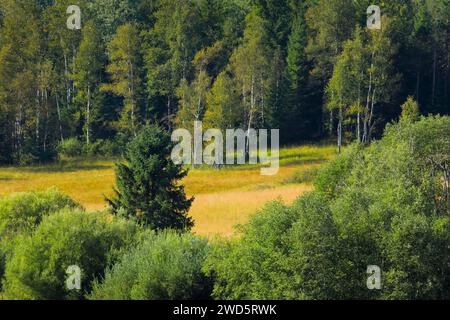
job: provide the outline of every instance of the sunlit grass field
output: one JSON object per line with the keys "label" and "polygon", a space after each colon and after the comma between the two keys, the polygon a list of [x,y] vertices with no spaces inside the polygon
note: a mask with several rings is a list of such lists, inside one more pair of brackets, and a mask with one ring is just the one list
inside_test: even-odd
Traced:
{"label": "sunlit grass field", "polygon": [[[291,202],[304,192],[312,189],[311,182],[307,179],[298,179],[306,172],[311,171],[335,156],[335,147],[330,145],[310,145],[305,146],[285,148],[280,151],[280,168],[278,174],[273,176],[260,176],[260,167],[247,165],[243,166],[229,166],[219,169],[204,167],[190,170],[188,175],[183,182],[186,187],[187,195],[196,197],[189,214],[195,219],[194,232],[205,235],[219,235],[229,236],[233,234],[235,225],[245,223],[250,215],[262,207],[266,202],[276,199],[281,199],[287,203]],[[40,191],[55,187],[79,201],[87,210],[94,211],[106,209],[104,197],[112,195],[112,188],[115,180],[113,160],[72,160],[63,160],[51,165],[24,167],[0,167],[0,197],[19,192],[28,191]]]}

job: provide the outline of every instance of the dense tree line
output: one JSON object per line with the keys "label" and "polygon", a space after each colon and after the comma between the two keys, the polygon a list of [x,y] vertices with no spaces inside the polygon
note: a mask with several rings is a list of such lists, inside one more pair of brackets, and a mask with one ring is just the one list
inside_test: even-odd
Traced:
{"label": "dense tree line", "polygon": [[[400,114],[400,106],[410,95],[418,102],[421,114],[450,114],[450,0],[409,0],[381,2],[383,29],[370,31],[366,27],[366,10],[371,3],[366,0],[194,0],[187,1],[157,0],[120,1],[116,0],[58,0],[0,0],[0,163],[27,163],[53,159],[61,146],[75,138],[81,143],[85,152],[113,153],[113,146],[124,146],[145,123],[157,121],[169,129],[176,127],[192,128],[194,120],[202,120],[207,128],[279,128],[284,144],[338,135],[338,145],[350,140],[368,141],[380,136],[385,124]],[[66,28],[67,6],[78,4],[82,12],[82,30],[70,30]]]}

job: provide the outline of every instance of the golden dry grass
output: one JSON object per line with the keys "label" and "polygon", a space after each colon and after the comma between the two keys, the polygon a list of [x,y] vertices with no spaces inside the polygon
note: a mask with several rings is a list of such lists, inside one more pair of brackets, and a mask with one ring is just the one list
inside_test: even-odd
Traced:
{"label": "golden dry grass", "polygon": [[232,236],[235,230],[234,226],[238,224],[243,224],[247,221],[249,217],[262,207],[266,202],[279,199],[287,203],[291,202],[304,192],[311,190],[311,186],[305,185],[294,185],[292,186],[282,186],[264,190],[223,192],[208,194],[201,194],[197,196],[191,209],[190,213],[195,220],[194,232],[206,235],[213,235]]}
{"label": "golden dry grass", "polygon": [[[304,146],[283,149],[280,155],[280,170],[276,176],[262,176],[258,166],[247,166],[229,167],[221,169],[203,168],[190,170],[189,174],[183,182],[186,187],[187,194],[196,198],[190,212],[196,223],[194,231],[200,234],[210,235],[214,234],[231,235],[235,224],[245,223],[250,215],[262,207],[267,202],[278,198],[290,203],[302,193],[312,188],[308,184],[287,184],[283,183],[299,171],[318,166],[334,156],[334,146]],[[19,168],[15,167],[6,167],[0,168],[0,196],[4,196],[18,192],[29,191],[41,191],[56,186],[60,191],[69,195],[81,203],[90,211],[103,210],[105,206],[104,195],[111,196],[114,183],[113,161],[105,161],[93,160],[89,161],[71,160],[51,165]]]}

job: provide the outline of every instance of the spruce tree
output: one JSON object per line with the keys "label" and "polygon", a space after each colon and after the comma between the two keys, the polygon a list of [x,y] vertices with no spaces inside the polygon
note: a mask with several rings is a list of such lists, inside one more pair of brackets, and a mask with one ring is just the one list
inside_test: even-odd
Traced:
{"label": "spruce tree", "polygon": [[148,125],[128,144],[124,156],[126,163],[116,163],[116,177],[117,189],[115,189],[115,198],[107,199],[114,214],[122,213],[129,217],[133,217],[139,222],[156,230],[166,229],[189,230],[193,225],[193,221],[187,214],[194,198],[187,199],[183,186],[177,183],[188,174],[181,165],[174,164],[171,159],[171,152],[174,145],[169,134],[156,125]]}

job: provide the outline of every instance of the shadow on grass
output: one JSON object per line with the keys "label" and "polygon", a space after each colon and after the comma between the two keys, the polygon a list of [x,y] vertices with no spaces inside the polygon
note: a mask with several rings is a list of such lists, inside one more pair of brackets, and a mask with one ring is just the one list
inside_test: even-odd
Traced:
{"label": "shadow on grass", "polygon": [[7,181],[18,180],[13,178],[8,177],[0,177],[0,181]]}
{"label": "shadow on grass", "polygon": [[313,165],[315,164],[320,165],[325,163],[329,161],[329,160],[324,158],[322,159],[312,159],[300,160],[302,159],[285,161],[280,161],[280,166],[284,166],[289,167],[289,166],[308,165]]}
{"label": "shadow on grass", "polygon": [[[194,168],[190,166],[185,167],[190,171],[192,170],[208,172],[212,169],[216,169],[218,171],[225,171],[223,172],[232,171],[244,171],[255,170],[266,167],[269,167],[270,163],[262,164],[261,163],[257,164],[230,165],[216,166],[216,167],[205,165],[198,166]],[[330,161],[324,157],[320,159],[301,159],[298,157],[294,157],[294,158],[286,160],[286,158],[282,161],[280,157],[280,167],[289,167],[303,165],[320,165]]]}
{"label": "shadow on grass", "polygon": [[13,170],[25,173],[68,173],[80,171],[106,170],[114,167],[114,160],[110,159],[64,159],[53,163],[45,164],[39,164],[28,166],[24,166],[2,167],[5,169],[13,169]]}
{"label": "shadow on grass", "polygon": [[281,153],[280,156],[280,161],[284,160],[293,159],[318,160],[316,161],[327,160],[333,155],[323,152],[309,152],[305,153],[299,152],[297,153],[289,153],[285,154]]}
{"label": "shadow on grass", "polygon": [[47,166],[25,167],[20,170],[24,172],[37,173],[68,173],[80,171],[84,171],[105,170],[113,168],[107,165],[98,165],[80,164],[76,165],[75,163],[70,165],[55,165]]}

